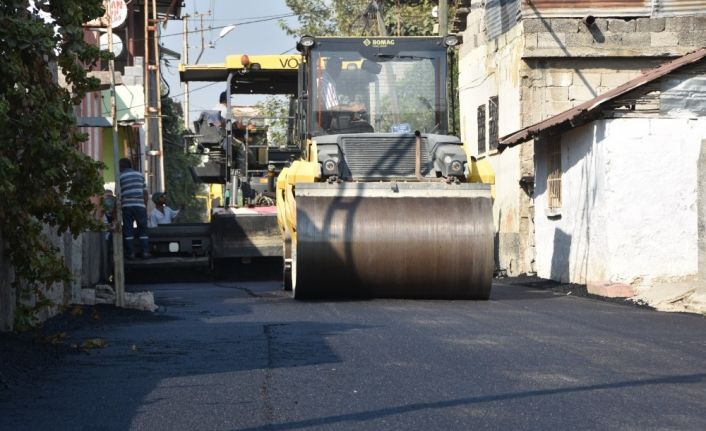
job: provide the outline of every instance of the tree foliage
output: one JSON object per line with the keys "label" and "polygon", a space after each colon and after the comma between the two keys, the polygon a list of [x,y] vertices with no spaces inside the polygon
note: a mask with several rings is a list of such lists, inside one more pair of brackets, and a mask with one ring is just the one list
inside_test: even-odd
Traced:
{"label": "tree foliage", "polygon": [[[75,126],[74,106],[82,100],[86,92],[96,88],[97,80],[87,78],[86,69],[90,69],[101,55],[98,48],[84,43],[82,23],[104,14],[100,0],[35,0],[36,8],[30,8],[29,0],[5,0],[0,3],[0,230],[19,282],[26,281],[33,285],[70,280],[70,272],[42,232],[45,225],[61,233],[69,231],[75,236],[88,229],[100,229],[100,224],[93,215],[94,205],[90,199],[102,191],[101,163],[94,161],[80,151],[80,146],[87,138]],[[49,24],[40,16],[37,7],[51,15],[55,22]],[[58,86],[58,73],[62,74],[69,88]]]}
{"label": "tree foliage", "polygon": [[[289,26],[285,21],[280,21],[280,25],[289,35],[298,36],[306,34],[316,36],[346,36],[379,35],[375,10],[369,6],[373,3],[369,0],[286,0],[287,5],[297,17],[300,26]],[[432,9],[438,2],[431,0],[377,0],[388,35],[412,36],[426,36],[433,35],[434,25],[437,21],[431,14]]]}
{"label": "tree foliage", "polygon": [[195,182],[190,174],[189,168],[198,164],[198,156],[185,153],[183,145],[183,137],[186,131],[183,125],[183,118],[180,107],[174,100],[168,97],[162,97],[164,159],[166,190],[168,194],[169,205],[173,207],[184,207],[183,211],[179,213],[178,221],[182,223],[203,221],[205,208],[197,199],[197,194],[201,185]]}
{"label": "tree foliage", "polygon": [[283,96],[271,96],[267,97],[264,101],[258,102],[255,106],[258,110],[260,116],[268,118],[265,121],[268,127],[268,143],[282,146],[287,144],[287,130],[289,110],[289,99]]}

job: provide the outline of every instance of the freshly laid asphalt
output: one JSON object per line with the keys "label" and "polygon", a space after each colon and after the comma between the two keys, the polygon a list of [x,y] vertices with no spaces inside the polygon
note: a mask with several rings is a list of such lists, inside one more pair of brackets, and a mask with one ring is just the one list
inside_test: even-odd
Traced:
{"label": "freshly laid asphalt", "polygon": [[[110,307],[85,308],[79,317],[65,315],[46,325],[45,332],[64,331],[68,335],[56,360],[27,378],[0,389],[0,430],[358,430],[585,429],[648,430],[655,429],[706,430],[706,317],[660,312],[499,281],[494,284],[491,301],[350,300],[297,302],[281,291],[277,280],[210,283],[172,283],[130,286],[130,290],[153,290],[161,308],[155,313],[116,310]],[[107,347],[78,351],[67,346],[97,337],[107,341]]]}

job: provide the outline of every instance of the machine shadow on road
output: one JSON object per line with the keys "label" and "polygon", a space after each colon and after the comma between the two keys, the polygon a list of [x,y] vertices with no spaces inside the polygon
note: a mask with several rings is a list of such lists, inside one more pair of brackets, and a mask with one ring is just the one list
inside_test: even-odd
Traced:
{"label": "machine shadow on road", "polygon": [[[137,319],[133,325],[119,325],[121,318],[111,319],[109,310],[103,310],[111,325],[85,326],[71,333],[72,339],[99,337],[106,340],[108,346],[101,350],[67,353],[51,372],[36,378],[33,384],[13,389],[12,394],[0,392],[0,412],[15,412],[3,418],[2,429],[41,429],[52,423],[60,429],[131,429],[136,426],[164,423],[160,415],[167,403],[178,410],[189,411],[194,401],[205,402],[202,397],[213,397],[214,402],[223,398],[223,392],[235,391],[232,396],[237,398],[242,372],[265,369],[267,374],[277,369],[338,363],[342,360],[327,342],[327,338],[366,327],[359,325],[312,322],[249,322],[238,319],[226,319],[234,312],[233,305],[226,303],[211,316],[202,316],[189,302],[171,308],[168,319]],[[215,386],[222,388],[207,395],[200,392],[199,388],[211,388]],[[267,380],[258,391],[268,391]],[[62,412],[58,417],[53,412]]]}
{"label": "machine shadow on road", "polygon": [[706,373],[666,376],[649,379],[630,380],[592,385],[536,390],[520,392],[459,398],[440,402],[417,403],[362,412],[337,415],[263,426],[239,429],[239,431],[272,431],[293,430],[314,427],[319,427],[346,422],[353,424],[359,424],[364,421],[399,415],[420,410],[439,409],[461,406],[547,396],[585,392],[637,387],[644,387],[668,385],[700,384],[706,382]]}

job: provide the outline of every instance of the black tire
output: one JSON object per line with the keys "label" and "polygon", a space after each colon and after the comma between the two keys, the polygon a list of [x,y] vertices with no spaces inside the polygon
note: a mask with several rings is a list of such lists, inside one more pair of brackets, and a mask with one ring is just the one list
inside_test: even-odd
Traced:
{"label": "black tire", "polygon": [[292,276],[291,241],[291,237],[286,230],[284,234],[283,247],[283,290],[290,292],[292,291]]}

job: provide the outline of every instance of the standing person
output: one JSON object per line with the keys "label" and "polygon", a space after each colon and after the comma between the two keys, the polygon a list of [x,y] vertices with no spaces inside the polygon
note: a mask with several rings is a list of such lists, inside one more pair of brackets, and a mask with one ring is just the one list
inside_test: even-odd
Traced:
{"label": "standing person", "polygon": [[213,111],[218,111],[223,119],[226,119],[227,109],[227,94],[225,91],[220,94],[219,99],[219,103],[212,108]]}
{"label": "standing person", "polygon": [[156,227],[161,224],[171,224],[176,216],[179,214],[180,210],[175,210],[166,205],[167,201],[167,193],[157,192],[152,195],[152,200],[155,204],[155,209],[151,212],[149,227]]}
{"label": "standing person", "polygon": [[148,196],[144,175],[140,172],[133,170],[131,161],[126,158],[121,158],[119,162],[120,175],[119,180],[123,217],[124,239],[125,254],[127,259],[135,259],[134,244],[134,235],[135,233],[133,224],[137,223],[137,233],[143,258],[147,258],[151,257],[147,232],[147,212],[146,207]]}

